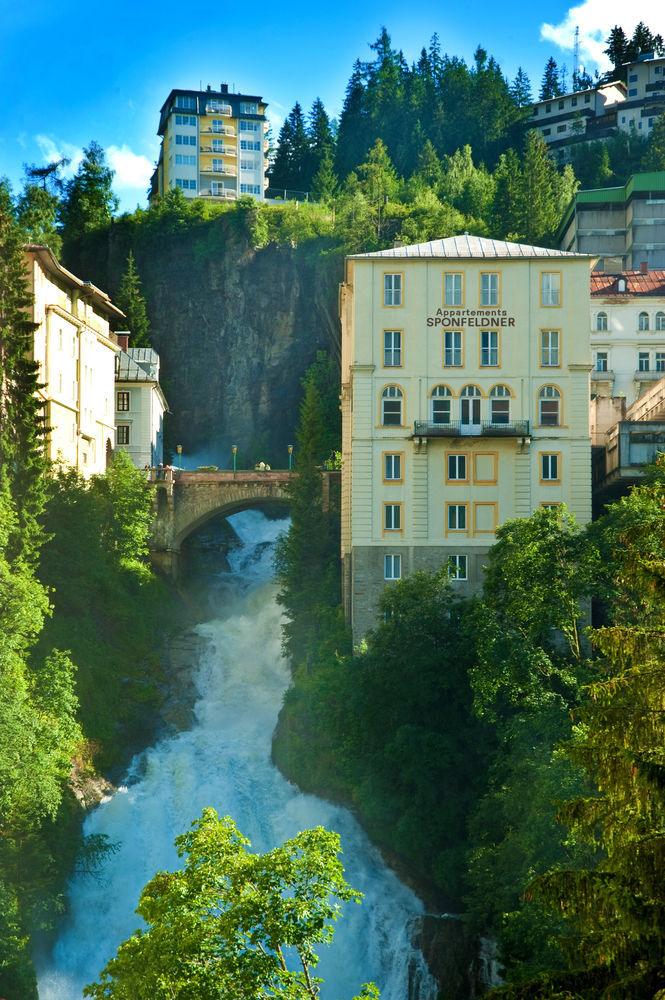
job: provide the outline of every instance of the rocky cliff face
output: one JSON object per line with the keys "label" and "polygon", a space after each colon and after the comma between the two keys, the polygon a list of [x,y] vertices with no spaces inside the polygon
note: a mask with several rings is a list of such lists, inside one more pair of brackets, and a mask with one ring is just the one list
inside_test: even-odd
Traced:
{"label": "rocky cliff face", "polygon": [[[172,447],[182,444],[185,463],[231,465],[231,444],[237,444],[240,462],[268,461],[276,468],[285,468],[288,462],[287,445],[293,443],[301,396],[300,380],[320,349],[339,356],[338,284],[342,279],[342,260],[340,254],[323,259],[312,242],[301,248],[269,246],[256,249],[225,231],[221,222],[210,222],[207,228],[172,236],[150,246],[138,239],[133,246],[150,317],[153,345],[161,357],[161,381],[172,413],[167,428],[167,443]],[[108,265],[110,287],[115,287],[127,254],[126,237],[117,231],[115,240],[111,235]]]}

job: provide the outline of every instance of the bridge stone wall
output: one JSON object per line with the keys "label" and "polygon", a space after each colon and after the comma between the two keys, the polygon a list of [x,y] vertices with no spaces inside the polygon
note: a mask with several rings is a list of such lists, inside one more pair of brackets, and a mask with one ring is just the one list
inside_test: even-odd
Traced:
{"label": "bridge stone wall", "polygon": [[150,546],[153,562],[162,572],[176,579],[179,573],[179,556],[182,543],[193,532],[214,518],[227,516],[245,509],[265,506],[288,505],[289,498],[285,488],[291,477],[291,473],[278,471],[248,472],[189,472],[168,469],[161,473],[152,472],[155,489],[154,516]]}

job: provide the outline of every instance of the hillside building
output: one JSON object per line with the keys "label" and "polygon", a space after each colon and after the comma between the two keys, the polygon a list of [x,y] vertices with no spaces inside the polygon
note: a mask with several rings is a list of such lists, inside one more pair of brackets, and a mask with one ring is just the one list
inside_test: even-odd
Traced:
{"label": "hillside building", "polygon": [[266,104],[259,96],[230,93],[227,85],[223,83],[217,92],[209,86],[205,91],[187,90],[172,90],[161,110],[158,132],[162,139],[158,163],[151,181],[149,201],[178,187],[188,199],[234,200],[245,194],[263,201],[266,184],[268,142],[266,136],[268,125],[265,114]]}
{"label": "hillside building", "polygon": [[658,117],[665,112],[665,56],[659,56],[654,53],[646,53],[626,65],[627,85],[620,81],[603,83],[594,88],[535,102],[528,123],[529,127],[536,129],[561,162],[569,161],[571,147],[578,143],[606,139],[619,132],[634,133],[647,139]]}
{"label": "hillside building", "polygon": [[126,450],[135,466],[141,468],[146,466],[157,467],[163,460],[163,445],[164,415],[168,408],[159,380],[159,355],[151,348],[129,348],[128,343],[128,333],[118,332],[118,340],[120,348],[115,357],[115,417],[116,433],[115,440],[116,448]]}
{"label": "hillside building", "polygon": [[104,472],[112,454],[115,436],[114,415],[114,373],[117,342],[109,324],[121,322],[125,317],[105,293],[90,283],[82,281],[60,265],[48,247],[31,245],[24,248],[30,290],[34,297],[31,319],[38,325],[34,335],[33,359],[39,364],[39,380],[43,385],[41,392],[46,405],[45,414],[50,431],[47,442],[46,455],[53,462],[78,469],[85,476]]}
{"label": "hillside building", "polygon": [[558,246],[565,251],[590,254],[598,258],[598,269],[606,271],[638,271],[643,263],[651,270],[665,268],[665,170],[631,175],[623,186],[578,191],[563,219],[558,234]]}
{"label": "hillside building", "polygon": [[465,236],[348,257],[341,293],[343,462],[342,467],[342,551],[344,607],[356,641],[375,624],[377,601],[385,584],[418,569],[435,570],[448,563],[454,585],[467,593],[482,585],[482,566],[498,525],[513,517],[528,517],[536,508],[564,503],[582,524],[591,517],[591,466],[589,424],[589,349],[588,324],[590,256]]}

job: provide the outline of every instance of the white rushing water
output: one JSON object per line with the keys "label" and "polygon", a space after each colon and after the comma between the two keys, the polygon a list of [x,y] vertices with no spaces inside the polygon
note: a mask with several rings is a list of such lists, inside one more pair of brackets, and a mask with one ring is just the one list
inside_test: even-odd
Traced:
{"label": "white rushing water", "polygon": [[142,923],[134,912],[141,889],[157,870],[173,870],[182,866],[172,843],[208,805],[232,817],[255,851],[266,851],[302,830],[321,825],[340,834],[347,881],[366,895],[362,905],[347,904],[336,928],[334,945],[322,949],[317,973],[325,980],[322,1000],[349,1000],[365,981],[376,981],[383,1000],[407,1000],[411,981],[411,1000],[433,1000],[435,987],[409,942],[409,925],[422,909],[416,897],[390,872],[349,813],[315,797],[304,795],[282,777],[270,760],[271,737],[290,674],[280,654],[280,612],[271,580],[271,543],[286,526],[286,522],[270,521],[254,510],[233,516],[231,523],[244,544],[229,555],[234,577],[220,590],[221,616],[198,627],[203,652],[195,676],[199,696],[193,728],[163,741],[134,758],[125,786],[87,817],[86,834],[105,833],[119,848],[107,860],[99,878],[79,876],[70,885],[71,910],[52,955],[39,962],[39,1000],[80,1000],[84,985],[95,980],[115,949]]}

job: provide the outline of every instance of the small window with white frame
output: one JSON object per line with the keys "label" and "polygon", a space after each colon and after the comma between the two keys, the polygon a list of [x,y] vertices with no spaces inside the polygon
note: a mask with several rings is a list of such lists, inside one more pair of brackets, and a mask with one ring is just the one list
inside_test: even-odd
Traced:
{"label": "small window with white frame", "polygon": [[444,306],[463,306],[464,290],[463,273],[447,272],[444,275]]}
{"label": "small window with white frame", "polygon": [[538,401],[539,424],[542,426],[559,426],[561,418],[561,395],[559,390],[554,386],[548,385],[542,387],[539,392]]}
{"label": "small window with white frame", "polygon": [[490,391],[490,423],[493,425],[506,424],[510,424],[510,403],[511,393],[509,388],[504,385],[495,385]]}
{"label": "small window with white frame", "polygon": [[657,311],[655,318],[655,331],[665,331],[665,312],[661,311]]}
{"label": "small window with white frame", "polygon": [[541,306],[546,307],[557,307],[561,305],[561,276],[560,272],[541,272]]}
{"label": "small window with white frame", "polygon": [[608,351],[595,351],[595,372],[607,372],[609,369]]}
{"label": "small window with white frame", "polygon": [[601,311],[596,314],[595,330],[599,332],[604,332],[608,330],[608,317],[606,312]]}
{"label": "small window with white frame", "polygon": [[559,329],[553,330],[544,329],[540,331],[541,335],[540,354],[540,363],[541,367],[560,367],[560,333]]}
{"label": "small window with white frame", "polygon": [[381,422],[382,426],[401,426],[402,422],[402,417],[403,395],[402,390],[397,386],[387,386],[382,390],[381,401]]}
{"label": "small window with white frame", "polygon": [[466,453],[448,453],[446,457],[446,481],[467,482],[469,474],[468,469],[468,457]]}
{"label": "small window with white frame", "polygon": [[649,331],[649,315],[646,311],[639,312],[638,321],[638,331]]}
{"label": "small window with white frame", "polygon": [[468,528],[468,504],[464,503],[446,503],[446,526],[447,532],[467,532]]}
{"label": "small window with white frame", "polygon": [[392,581],[401,579],[401,554],[386,554],[384,557],[384,579],[387,581]]}
{"label": "small window with white frame", "polygon": [[462,330],[446,330],[444,333],[444,355],[443,359],[444,367],[461,367],[463,364],[463,351]]}
{"label": "small window with white frame", "polygon": [[391,307],[400,306],[403,304],[403,277],[402,273],[385,273],[383,277],[383,305]]}
{"label": "small window with white frame", "polygon": [[401,532],[402,528],[402,503],[397,503],[389,502],[383,504],[383,510],[384,516],[383,521],[385,532]]}
{"label": "small window with white frame", "polygon": [[438,385],[432,388],[430,395],[431,403],[431,422],[435,424],[449,424],[451,421],[451,406],[452,392],[446,385]]}
{"label": "small window with white frame", "polygon": [[494,330],[481,330],[481,337],[480,367],[499,367],[499,332]]}
{"label": "small window with white frame", "polygon": [[560,457],[559,453],[541,453],[540,457],[541,463],[541,481],[551,483],[560,481]]}
{"label": "small window with white frame", "polygon": [[383,367],[401,367],[402,363],[402,330],[383,330]]}
{"label": "small window with white frame", "polygon": [[398,482],[402,482],[403,478],[403,457],[402,453],[390,453],[386,452],[383,456],[384,462],[384,481],[393,483]]}
{"label": "small window with white frame", "polygon": [[650,369],[650,356],[648,351],[638,351],[638,372],[648,372]]}
{"label": "small window with white frame", "polygon": [[500,276],[498,272],[481,272],[480,279],[480,305],[485,307],[496,306],[500,305]]}
{"label": "small window with white frame", "polygon": [[466,581],[468,578],[468,559],[466,554],[457,554],[449,557],[448,566],[449,579],[452,581]]}
{"label": "small window with white frame", "polygon": [[665,372],[665,351],[655,351],[655,370],[658,372]]}

